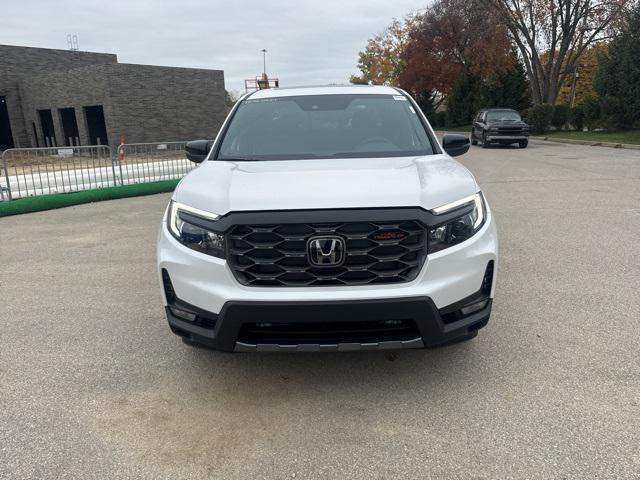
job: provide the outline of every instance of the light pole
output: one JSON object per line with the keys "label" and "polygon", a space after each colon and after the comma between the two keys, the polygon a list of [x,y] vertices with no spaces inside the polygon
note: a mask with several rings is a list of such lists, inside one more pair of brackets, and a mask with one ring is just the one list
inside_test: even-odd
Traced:
{"label": "light pole", "polygon": [[570,97],[570,107],[572,108],[574,107],[577,89],[577,83],[580,76],[580,74],[578,70],[580,65],[576,65],[574,72],[572,85]]}
{"label": "light pole", "polygon": [[266,75],[266,55],[267,51],[266,49],[262,49],[261,51],[263,54],[263,74]]}

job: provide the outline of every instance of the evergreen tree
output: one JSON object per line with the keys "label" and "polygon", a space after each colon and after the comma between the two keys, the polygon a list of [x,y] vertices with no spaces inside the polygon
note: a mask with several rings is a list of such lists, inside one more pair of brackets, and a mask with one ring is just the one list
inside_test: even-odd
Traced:
{"label": "evergreen tree", "polygon": [[424,91],[414,96],[414,98],[425,115],[430,119],[435,113],[436,109],[434,104],[435,96],[432,92]]}
{"label": "evergreen tree", "polygon": [[474,115],[479,109],[495,107],[510,108],[523,112],[531,106],[530,88],[523,65],[518,60],[512,68],[500,73],[490,80],[484,81],[466,70],[458,77],[451,94],[447,100],[447,126],[451,127],[467,125],[471,123]]}
{"label": "evergreen tree", "polygon": [[447,113],[446,122],[448,127],[462,126],[471,124],[473,117],[479,108],[483,107],[481,96],[482,85],[479,79],[467,70],[464,70],[457,79],[452,92],[447,101]]}
{"label": "evergreen tree", "polygon": [[616,36],[609,45],[608,52],[600,58],[598,71],[596,75],[595,84],[596,91],[600,95],[603,120],[607,126],[619,129],[626,128],[640,127],[640,2],[637,2],[633,9],[629,13],[626,24],[621,33]]}
{"label": "evergreen tree", "polygon": [[500,74],[492,81],[483,86],[482,93],[483,103],[483,107],[498,107],[511,108],[521,112],[527,109],[531,106],[531,92],[529,83],[522,62],[518,59],[512,68]]}

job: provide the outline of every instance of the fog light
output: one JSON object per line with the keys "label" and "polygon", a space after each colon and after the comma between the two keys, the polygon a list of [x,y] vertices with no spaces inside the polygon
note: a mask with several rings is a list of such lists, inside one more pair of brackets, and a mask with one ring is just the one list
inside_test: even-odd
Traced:
{"label": "fog light", "polygon": [[198,316],[194,313],[171,306],[169,308],[171,312],[175,317],[191,322],[195,321],[197,317]]}
{"label": "fog light", "polygon": [[483,300],[461,308],[460,310],[463,315],[466,316],[478,311],[484,309],[488,303],[489,299],[485,299]]}

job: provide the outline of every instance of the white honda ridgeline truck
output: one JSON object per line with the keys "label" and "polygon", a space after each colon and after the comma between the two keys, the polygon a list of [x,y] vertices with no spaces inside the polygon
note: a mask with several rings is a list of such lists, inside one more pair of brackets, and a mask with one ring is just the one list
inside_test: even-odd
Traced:
{"label": "white honda ridgeline truck", "polygon": [[180,182],[166,211],[158,239],[158,265],[169,327],[188,344],[200,344],[227,351],[334,351],[429,347],[473,338],[489,321],[495,284],[498,241],[493,215],[471,172],[451,158],[469,150],[469,139],[460,135],[445,135],[441,146],[416,102],[403,90],[381,86],[332,86],[262,90],[244,96],[233,108],[214,142],[199,140],[187,144],[187,158],[201,164]]}

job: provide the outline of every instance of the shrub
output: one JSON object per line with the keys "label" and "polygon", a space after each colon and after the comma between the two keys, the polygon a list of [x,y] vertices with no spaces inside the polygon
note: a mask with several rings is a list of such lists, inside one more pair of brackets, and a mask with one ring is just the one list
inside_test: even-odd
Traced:
{"label": "shrub", "polygon": [[584,128],[585,113],[583,107],[579,106],[575,106],[577,107],[572,108],[570,114],[570,123],[573,128],[578,131],[582,131]]}
{"label": "shrub", "polygon": [[628,117],[621,114],[626,108],[625,103],[631,100],[625,98],[610,96],[606,96],[599,99],[600,117],[598,126],[607,129],[615,130],[631,128],[633,125],[633,120]]}
{"label": "shrub", "polygon": [[528,109],[523,113],[526,121],[530,126],[533,132],[538,134],[547,131],[552,121],[554,111],[554,107],[549,104],[539,104],[541,105],[536,105]]}
{"label": "shrub", "polygon": [[584,122],[588,130],[593,130],[599,127],[601,123],[601,103],[599,99],[595,97],[588,97],[585,101],[583,106],[584,114]]}
{"label": "shrub", "polygon": [[551,120],[551,124],[558,130],[562,130],[569,121],[570,117],[570,109],[567,105],[559,104],[554,106]]}

